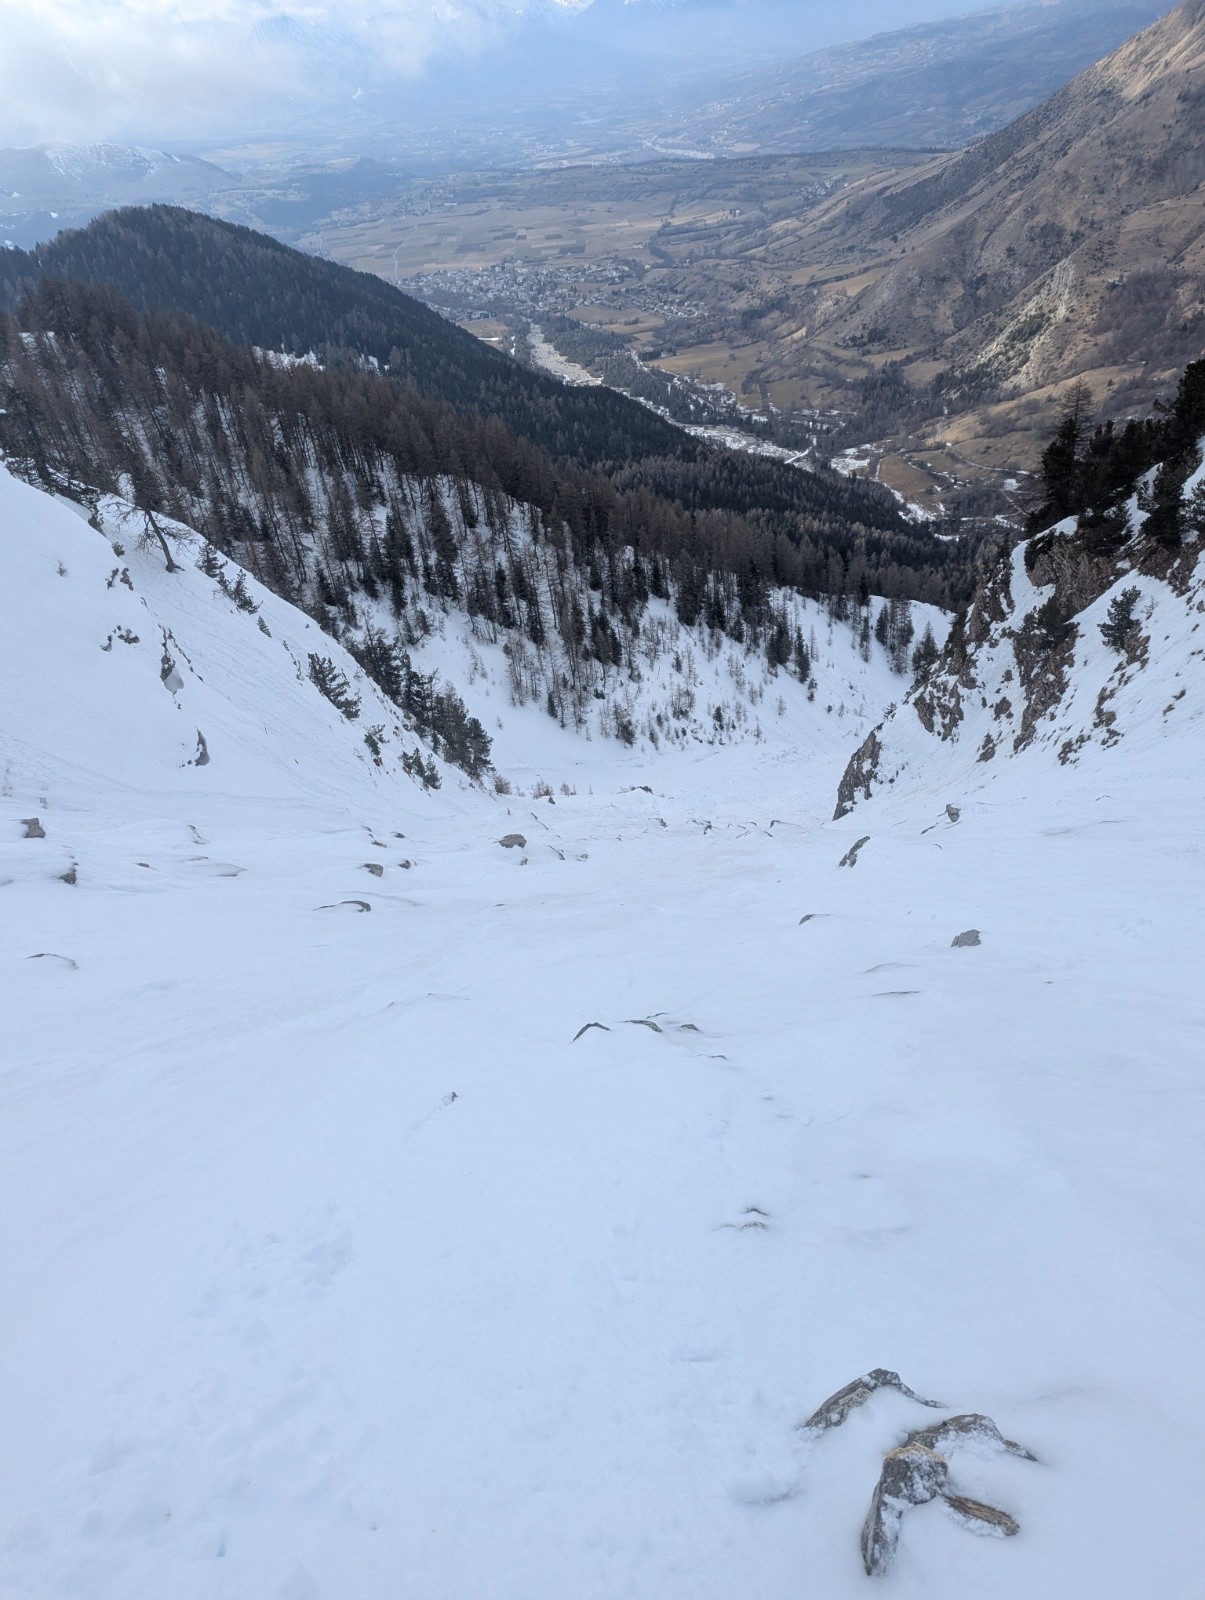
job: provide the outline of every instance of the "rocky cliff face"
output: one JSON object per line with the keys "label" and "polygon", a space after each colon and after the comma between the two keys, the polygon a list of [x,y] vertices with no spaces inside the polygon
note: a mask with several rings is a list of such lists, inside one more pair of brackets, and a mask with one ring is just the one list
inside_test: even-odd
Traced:
{"label": "rocky cliff face", "polygon": [[1177,364],[1196,355],[1199,342],[1185,332],[1200,315],[1201,188],[1205,165],[1199,134],[1205,83],[1205,4],[1190,0],[1071,82],[1044,104],[937,169],[864,201],[845,201],[843,222],[856,236],[899,237],[899,257],[883,277],[843,313],[853,332],[880,330],[889,348],[940,344],[952,374],[978,391],[986,382],[1016,393],[1120,363]]}
{"label": "rocky cliff face", "polygon": [[[1171,550],[1146,537],[1138,494],[1128,504],[1133,536],[1114,557],[1092,554],[1070,518],[1036,538],[1018,544],[985,579],[932,670],[868,736],[852,756],[838,790],[837,818],[893,786],[961,781],[972,785],[998,762],[1024,755],[1068,766],[1122,744],[1138,749],[1183,725],[1196,723],[1205,711],[1205,541],[1191,532],[1182,545]],[[1205,480],[1205,467],[1188,479],[1186,494]]]}
{"label": "rocky cliff face", "polygon": [[880,373],[885,362],[909,387],[911,410],[902,393],[878,406],[869,436],[924,439],[926,452],[953,446],[962,459],[1010,470],[1027,457],[1058,385],[1082,378],[1109,416],[1145,409],[1165,394],[1177,371],[1200,355],[1205,312],[1205,150],[1200,135],[1205,99],[1205,3],[1188,0],[1057,91],[1050,99],[961,152],[935,156],[926,166],[887,172],[851,183],[776,232],[758,256],[796,283],[791,315],[769,339],[759,373],[765,382],[834,383],[831,394]]}

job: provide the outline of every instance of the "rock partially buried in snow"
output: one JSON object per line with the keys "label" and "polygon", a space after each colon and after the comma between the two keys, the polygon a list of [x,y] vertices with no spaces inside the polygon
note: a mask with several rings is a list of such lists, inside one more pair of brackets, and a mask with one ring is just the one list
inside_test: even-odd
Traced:
{"label": "rock partially buried in snow", "polygon": [[[947,1451],[966,1442],[1032,1461],[1037,1459],[1022,1446],[1004,1436],[989,1416],[968,1413],[948,1417],[930,1427],[910,1433],[901,1445],[887,1452],[862,1530],[861,1545],[865,1571],[872,1576],[885,1572],[897,1547],[904,1510],[940,1498],[958,1522],[972,1531],[1006,1537],[1018,1533],[1019,1525],[1009,1513],[949,1490]],[[898,1373],[886,1369],[874,1369],[830,1396],[803,1425],[804,1432],[822,1433],[839,1426],[878,1389],[891,1388],[921,1405],[940,1409],[940,1403],[924,1399],[901,1382]]]}
{"label": "rock partially buried in snow", "polygon": [[508,849],[518,848],[520,849],[525,848],[527,843],[526,838],[522,835],[517,833],[513,833],[504,836],[498,841],[501,846]]}
{"label": "rock partially buried in snow", "polygon": [[870,836],[863,836],[853,844],[839,862],[839,867],[854,867],[857,863],[859,852],[869,841]]}
{"label": "rock partially buried in snow", "polygon": [[25,829],[24,838],[29,839],[44,839],[46,835],[45,830],[36,816],[31,818],[20,819]]}
{"label": "rock partially buried in snow", "polygon": [[1030,1461],[1037,1459],[1029,1450],[1012,1440],[1005,1438],[992,1419],[982,1414],[962,1414],[943,1419],[928,1428],[911,1433],[905,1441],[907,1445],[922,1445],[931,1449],[946,1452],[954,1445],[967,1442],[988,1446],[994,1453],[1005,1453]]}
{"label": "rock partially buried in snow", "polygon": [[[1030,1453],[1004,1439],[992,1420],[981,1416],[956,1417],[923,1433],[911,1436],[903,1445],[887,1453],[862,1531],[862,1551],[865,1570],[870,1576],[885,1572],[896,1551],[904,1510],[940,1498],[958,1522],[969,1530],[1009,1538],[1019,1532],[1019,1524],[1009,1513],[948,1489],[949,1466],[945,1457],[926,1440],[931,1436],[998,1440],[1001,1447],[1032,1460]],[[959,1424],[974,1424],[960,1429]]]}
{"label": "rock partially buried in snow", "polygon": [[575,1036],[573,1042],[575,1043],[587,1033],[592,1030],[607,1031],[612,1031],[608,1026],[600,1022],[594,1021],[583,1025]]}
{"label": "rock partially buried in snow", "polygon": [[957,823],[960,819],[961,811],[959,807],[947,803],[945,809],[947,817],[952,824]]}
{"label": "rock partially buried in snow", "polygon": [[920,1444],[907,1444],[887,1453],[862,1531],[862,1553],[865,1570],[869,1576],[885,1571],[897,1547],[903,1512],[907,1507],[926,1504],[944,1493],[948,1478],[948,1464],[939,1453]]}
{"label": "rock partially buried in snow", "polygon": [[841,1425],[852,1411],[863,1405],[872,1394],[883,1388],[894,1389],[907,1398],[929,1408],[941,1409],[943,1403],[922,1398],[902,1382],[898,1373],[888,1369],[873,1369],[849,1383],[825,1400],[801,1427],[808,1432],[822,1432]]}
{"label": "rock partially buried in snow", "polygon": [[373,862],[371,863],[363,863],[363,868],[378,878],[383,877],[383,865]]}
{"label": "rock partially buried in snow", "polygon": [[962,948],[975,947],[981,945],[981,936],[978,929],[969,929],[957,934],[952,941],[951,948]]}
{"label": "rock partially buried in snow", "polygon": [[1012,1537],[1020,1531],[1019,1523],[1009,1513],[963,1495],[948,1492],[943,1498],[945,1505],[957,1521],[969,1531],[1001,1537]]}

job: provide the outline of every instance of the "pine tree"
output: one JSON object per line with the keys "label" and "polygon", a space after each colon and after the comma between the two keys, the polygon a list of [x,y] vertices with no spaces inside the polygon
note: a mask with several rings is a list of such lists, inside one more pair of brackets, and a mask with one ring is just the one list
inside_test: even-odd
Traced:
{"label": "pine tree", "polygon": [[793,654],[793,661],[795,672],[801,683],[807,683],[811,673],[811,658],[807,647],[804,641],[801,628],[797,625],[795,635]]}
{"label": "pine tree", "polygon": [[353,695],[345,675],[338,669],[330,658],[309,653],[309,673],[311,680],[328,701],[350,720],[355,720],[360,715],[360,699]]}
{"label": "pine tree", "polygon": [[939,656],[939,650],[930,624],[926,624],[924,633],[912,654],[911,663],[913,674],[918,681],[926,678]]}
{"label": "pine tree", "polygon": [[227,593],[241,611],[251,614],[257,614],[259,607],[247,589],[245,573],[240,569],[235,583],[227,589]]}
{"label": "pine tree", "polygon": [[1106,645],[1119,652],[1123,652],[1135,624],[1135,611],[1140,597],[1140,590],[1132,585],[1111,600],[1106,621],[1100,625],[1100,631]]}
{"label": "pine tree", "polygon": [[1039,473],[1043,498],[1030,520],[1031,526],[1039,528],[1063,518],[1079,509],[1082,471],[1081,450],[1093,401],[1091,392],[1083,382],[1077,382],[1069,392],[1064,413],[1051,440],[1042,453]]}
{"label": "pine tree", "polygon": [[1205,535],[1205,480],[1197,484],[1188,498],[1184,511],[1184,520],[1187,530],[1199,536]]}
{"label": "pine tree", "polygon": [[1184,527],[1183,485],[1188,473],[1186,464],[1173,460],[1165,461],[1158,470],[1150,488],[1140,494],[1140,507],[1147,513],[1143,531],[1147,537],[1166,548],[1177,548],[1182,542]]}
{"label": "pine tree", "polygon": [[1081,514],[1077,526],[1077,532],[1086,550],[1095,555],[1110,557],[1118,552],[1130,536],[1130,527],[1128,513],[1124,504],[1098,504],[1090,506]]}

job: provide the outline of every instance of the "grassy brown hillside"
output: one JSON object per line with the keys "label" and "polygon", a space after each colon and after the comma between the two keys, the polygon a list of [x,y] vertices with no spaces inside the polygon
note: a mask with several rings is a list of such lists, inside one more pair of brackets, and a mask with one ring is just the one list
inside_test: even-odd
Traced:
{"label": "grassy brown hillside", "polygon": [[866,180],[818,209],[764,252],[768,267],[795,267],[797,325],[780,328],[765,352],[764,375],[772,381],[797,377],[831,393],[894,362],[915,390],[939,384],[940,435],[972,458],[999,465],[1026,458],[1025,442],[1052,394],[1073,377],[1084,377],[1109,411],[1146,406],[1205,345],[1205,0],[1189,0],[1017,121],[958,155],[939,157],[925,170]]}
{"label": "grassy brown hillside", "polygon": [[[856,444],[876,475],[900,494],[963,514],[997,512],[1010,483],[1033,465],[1071,381],[1084,377],[1103,413],[1146,412],[1205,345],[1205,0],[1191,0],[1152,24],[1034,108],[964,150],[930,154],[885,150],[463,177],[412,184],[386,207],[344,217],[320,241],[339,258],[406,282],[419,295],[500,341],[536,322],[576,319],[599,339],[661,369],[649,381],[686,376],[729,391],[771,420],[782,442],[794,447],[816,435],[820,453]],[[883,106],[925,104],[923,96],[894,100],[883,86]]]}
{"label": "grassy brown hillside", "polygon": [[1046,99],[1069,80],[1171,8],[1166,0],[1014,0],[1009,3],[824,49],[794,61],[753,70],[724,83],[704,105],[685,96],[672,131],[661,130],[657,148],[711,151],[720,154],[814,151],[866,146],[954,149],[1007,124]]}

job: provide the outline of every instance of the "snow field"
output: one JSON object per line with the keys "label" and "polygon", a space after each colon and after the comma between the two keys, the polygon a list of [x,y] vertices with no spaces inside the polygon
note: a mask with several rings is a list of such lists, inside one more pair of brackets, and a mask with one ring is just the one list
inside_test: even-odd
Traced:
{"label": "snow field", "polygon": [[[1202,873],[1196,772],[1184,744],[1089,752],[1075,769],[1030,756],[887,797],[827,823],[845,750],[782,742],[640,758],[594,742],[546,777],[578,792],[494,800],[446,785],[433,796],[363,758],[360,734],[293,672],[306,621],[255,589],[271,639],[193,570],[168,578],[156,553],[129,555],[136,592],[103,589],[108,546],[74,514],[10,483],[4,500],[6,682],[0,834],[0,976],[8,1041],[0,1086],[0,1267],[8,1308],[1,1335],[7,1448],[0,1452],[0,1594],[41,1599],[466,1600],[656,1600],[866,1593],[856,1540],[884,1451],[938,1415],[885,1391],[834,1433],[809,1441],[797,1426],[829,1392],[876,1365],[956,1410],[986,1411],[1039,1462],[957,1451],[956,1486],[1017,1516],[1017,1539],[974,1538],[934,1504],[908,1513],[889,1587],[906,1600],[1192,1596],[1200,1440],[1201,1012],[1194,980]],[[159,681],[158,645],[98,647],[144,600],[194,659],[178,698]],[[201,726],[212,760],[188,767]],[[971,926],[981,947],[949,948]]]}

